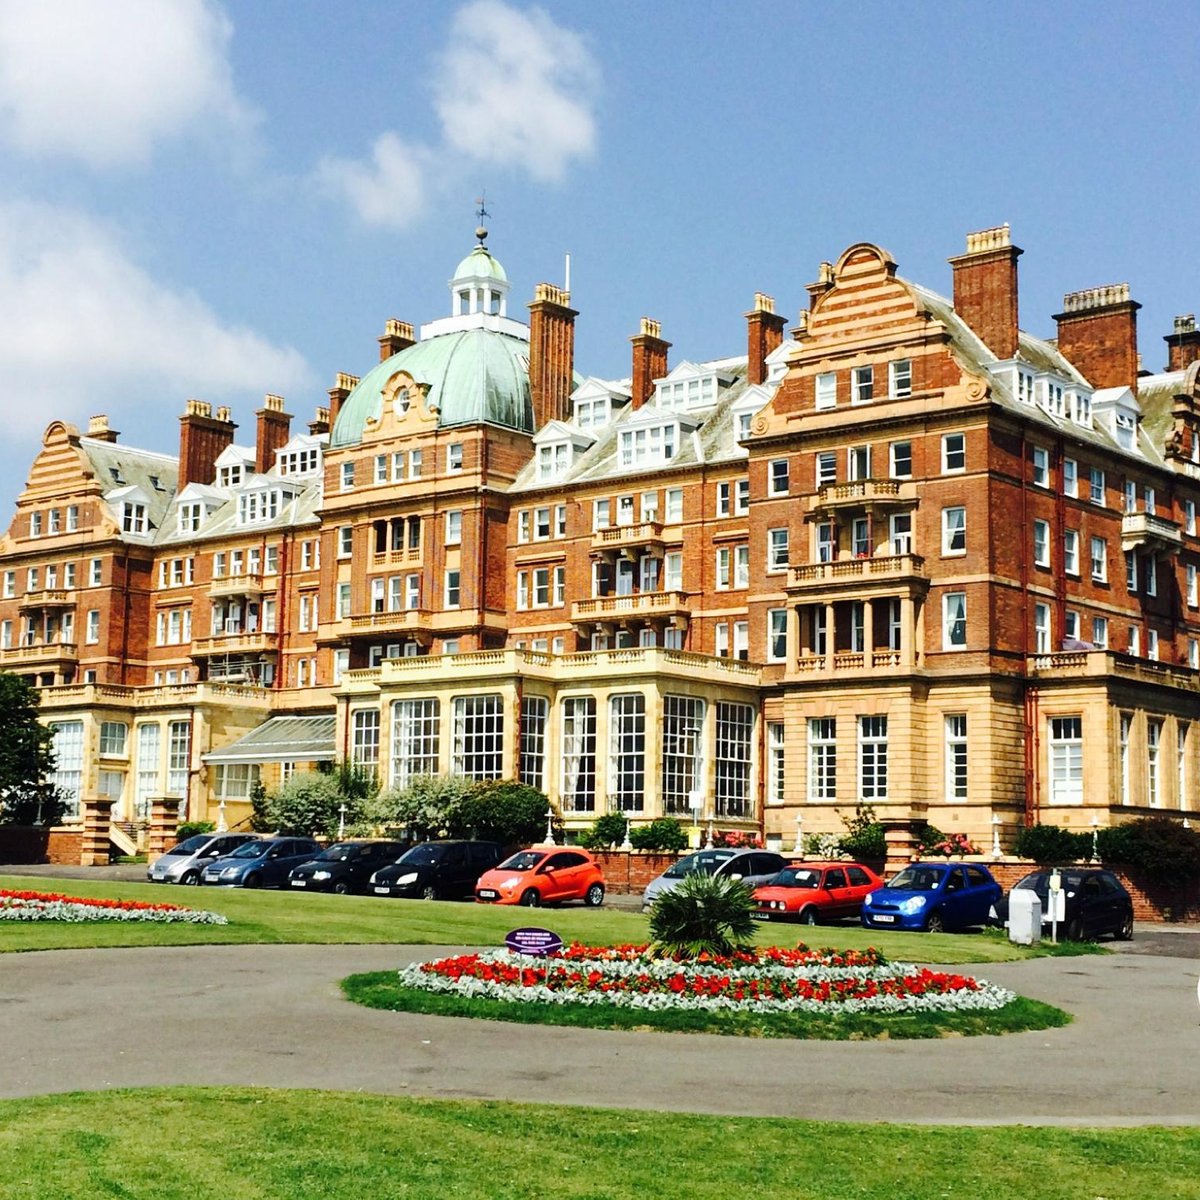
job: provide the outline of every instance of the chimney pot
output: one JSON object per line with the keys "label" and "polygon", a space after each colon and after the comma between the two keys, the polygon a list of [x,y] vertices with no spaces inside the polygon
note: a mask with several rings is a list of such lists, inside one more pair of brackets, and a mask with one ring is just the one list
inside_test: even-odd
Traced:
{"label": "chimney pot", "polygon": [[218,408],[214,417],[212,406],[207,402],[189,398],[185,405],[185,412],[180,418],[180,445],[178,487],[181,491],[190,481],[210,485],[215,477],[215,460],[233,442],[236,426],[230,418],[230,408],[224,407]]}
{"label": "chimney pot", "polygon": [[393,318],[386,320],[384,334],[378,339],[380,348],[380,361],[384,361],[415,343],[416,340],[412,324]]}
{"label": "chimney pot", "polygon": [[785,319],[775,313],[775,303],[773,298],[761,292],[756,292],[754,306],[750,312],[746,313],[748,337],[747,368],[747,383],[753,386],[763,383],[767,377],[766,359],[782,342]]}
{"label": "chimney pot", "polygon": [[1185,370],[1200,358],[1200,331],[1196,327],[1195,314],[1187,314],[1174,317],[1173,332],[1164,338],[1168,346],[1168,359],[1167,370],[1172,371]]}
{"label": "chimney pot", "polygon": [[568,420],[570,415],[570,398],[574,384],[574,324],[577,312],[569,307],[569,291],[542,281],[535,286],[535,299],[529,304],[530,318],[529,368],[531,399],[535,429],[539,429],[552,420]]}
{"label": "chimney pot", "polygon": [[330,429],[335,424],[341,407],[345,400],[360,381],[359,377],[339,372],[335,376],[335,385],[328,391],[329,399],[329,417]]}
{"label": "chimney pot", "polygon": [[1130,299],[1129,284],[1119,283],[1075,291],[1064,296],[1062,312],[1055,315],[1058,331],[1057,344],[1060,351],[1095,388],[1127,387],[1136,391],[1139,365],[1137,346],[1136,312],[1142,306]]}
{"label": "chimney pot", "polygon": [[118,439],[119,435],[118,431],[109,428],[107,414],[97,414],[90,418],[86,436],[92,439],[111,443],[115,443]]}
{"label": "chimney pot", "polygon": [[668,374],[668,352],[671,344],[661,339],[661,326],[658,321],[644,316],[640,323],[640,333],[631,339],[633,350],[631,398],[631,410],[636,410],[643,406],[653,393],[655,380]]}
{"label": "chimney pot", "polygon": [[1023,251],[1012,244],[1010,226],[1006,224],[966,234],[966,253],[949,260],[953,270],[953,297],[955,310],[999,359],[1006,360],[1016,356],[1019,344],[1018,259]]}

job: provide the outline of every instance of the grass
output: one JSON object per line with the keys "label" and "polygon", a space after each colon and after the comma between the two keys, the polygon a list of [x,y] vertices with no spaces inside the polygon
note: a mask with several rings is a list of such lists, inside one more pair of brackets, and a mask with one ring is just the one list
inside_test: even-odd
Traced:
{"label": "grass", "polygon": [[370,1008],[521,1023],[603,1029],[713,1034],[746,1037],[833,1040],[873,1040],[929,1038],[1007,1033],[1064,1026],[1071,1021],[1070,1015],[1047,1004],[1021,997],[1000,1010],[988,1012],[830,1015],[795,1013],[758,1014],[692,1011],[644,1012],[609,1006],[515,1003],[434,993],[400,985],[395,971],[355,974],[342,981],[342,989],[349,999]]}
{"label": "grass", "polygon": [[78,1200],[82,1197],[120,1197],[124,1200],[254,1200],[285,1195],[292,1200],[357,1200],[366,1195],[398,1200],[522,1200],[542,1193],[560,1200],[722,1200],[741,1195],[786,1195],[793,1200],[893,1200],[897,1197],[985,1195],[991,1200],[1084,1200],[1192,1200],[1200,1173],[1200,1130],[1189,1128],[1075,1130],[1018,1126],[957,1128],[846,1124],[411,1099],[318,1092],[180,1088],[79,1094],[0,1102],[0,1194],[7,1200]]}
{"label": "grass", "polygon": [[[542,925],[557,931],[564,939],[604,944],[648,941],[647,919],[641,914],[608,907],[588,909],[578,906],[536,911],[470,904],[220,888],[196,888],[138,883],[0,875],[0,889],[55,891],[72,895],[173,903],[220,912],[230,920],[228,927],[124,923],[108,924],[0,923],[0,951],[101,947],[222,944],[358,944],[499,945],[508,931],[522,925]],[[757,930],[757,944],[792,946],[802,940],[816,945],[858,950],[875,945],[890,959],[948,964],[1014,961],[1052,951],[1051,947],[1031,950],[1011,944],[998,932],[952,935],[867,931],[854,924],[812,929],[791,924],[762,923]],[[1096,948],[1084,943],[1069,952],[1096,952]]]}

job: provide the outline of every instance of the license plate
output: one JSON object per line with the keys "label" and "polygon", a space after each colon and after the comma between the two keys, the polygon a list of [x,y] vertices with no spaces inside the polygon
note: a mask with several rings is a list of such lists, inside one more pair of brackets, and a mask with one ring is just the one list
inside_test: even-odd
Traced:
{"label": "license plate", "polygon": [[390,887],[382,886],[377,886],[373,889],[375,893],[385,895],[390,893]]}
{"label": "license plate", "polygon": [[751,914],[754,919],[759,920],[766,921],[770,919],[769,914],[764,912],[756,912]]}
{"label": "license plate", "polygon": [[496,891],[488,889],[482,889],[476,894],[482,899],[496,899],[498,895]]}
{"label": "license plate", "polygon": [[895,923],[895,916],[888,914],[873,914],[870,919],[876,922],[883,923]]}
{"label": "license plate", "polygon": [[295,879],[290,881],[292,887],[307,887],[307,881],[302,879]]}

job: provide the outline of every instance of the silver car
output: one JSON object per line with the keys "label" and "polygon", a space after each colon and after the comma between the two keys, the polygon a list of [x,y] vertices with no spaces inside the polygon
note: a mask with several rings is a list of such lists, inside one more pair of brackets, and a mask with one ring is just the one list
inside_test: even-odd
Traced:
{"label": "silver car", "polygon": [[248,841],[257,840],[256,835],[248,833],[206,833],[192,836],[177,844],[148,866],[147,877],[150,882],[200,885],[203,868],[215,860],[231,853],[234,849]]}
{"label": "silver car", "polygon": [[752,888],[761,886],[786,866],[788,862],[778,853],[755,849],[742,850],[729,848],[704,849],[683,857],[646,886],[643,896],[643,909],[648,908],[658,896],[679,886],[687,876],[696,873],[741,880]]}

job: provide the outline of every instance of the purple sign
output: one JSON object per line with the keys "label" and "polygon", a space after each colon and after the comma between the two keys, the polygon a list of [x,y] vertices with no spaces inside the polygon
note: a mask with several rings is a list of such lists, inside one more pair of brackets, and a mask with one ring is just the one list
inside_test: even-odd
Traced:
{"label": "purple sign", "polygon": [[562,939],[558,934],[546,929],[534,927],[514,929],[506,935],[506,946],[514,953],[537,956],[546,956],[560,951],[564,945]]}

